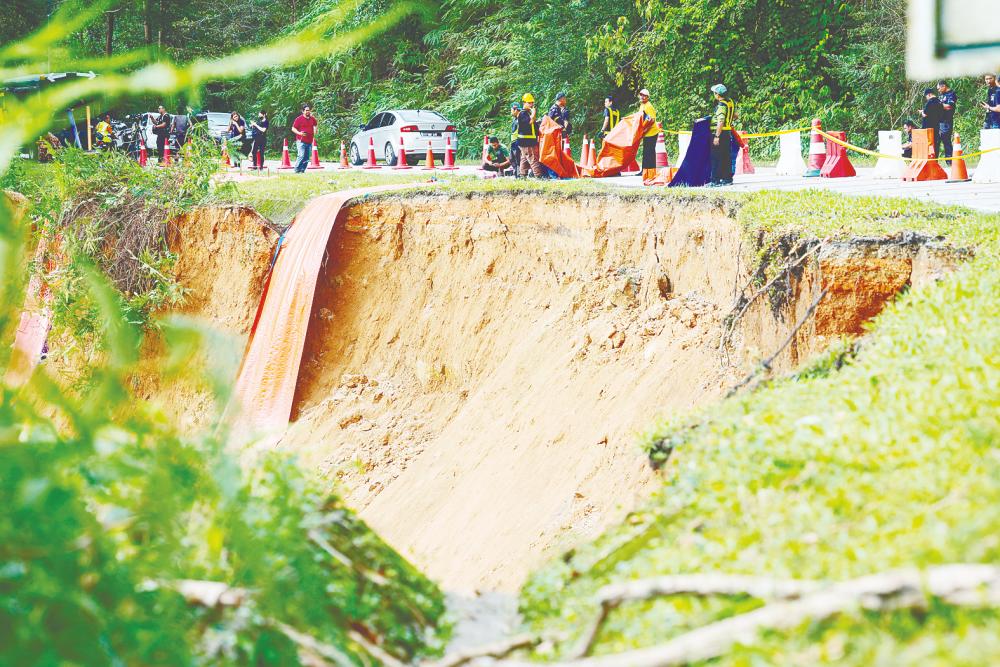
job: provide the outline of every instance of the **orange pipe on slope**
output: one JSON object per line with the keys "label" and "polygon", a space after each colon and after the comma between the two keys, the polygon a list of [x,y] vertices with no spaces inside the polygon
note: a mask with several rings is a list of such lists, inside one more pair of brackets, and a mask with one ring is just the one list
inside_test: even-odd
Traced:
{"label": "orange pipe on slope", "polygon": [[240,370],[228,412],[236,417],[235,426],[239,434],[273,434],[285,428],[290,417],[306,335],[308,331],[317,281],[331,232],[342,209],[350,200],[370,194],[412,188],[414,183],[362,188],[324,195],[311,200],[297,216],[284,236],[265,288]]}

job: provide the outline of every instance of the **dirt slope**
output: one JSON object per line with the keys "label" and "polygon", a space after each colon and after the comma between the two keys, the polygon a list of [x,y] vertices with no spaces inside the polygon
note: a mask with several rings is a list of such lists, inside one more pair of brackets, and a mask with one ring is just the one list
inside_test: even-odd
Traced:
{"label": "dirt slope", "polygon": [[350,209],[330,238],[328,261],[319,281],[290,430],[278,447],[298,453],[304,464],[340,479],[351,502],[382,536],[450,590],[514,589],[540,561],[617,521],[656,485],[636,442],[637,434],[657,415],[673,415],[716,400],[745,373],[750,359],[772,352],[823,287],[830,293],[778,362],[785,369],[824,345],[830,337],[852,333],[915,275],[932,275],[938,263],[917,243],[833,244],[817,253],[819,261],[791,284],[783,306],[758,299],[740,322],[728,365],[717,350],[724,318],[748,277],[746,240],[727,213],[704,204],[633,203],[606,196],[553,201],[541,197],[455,198],[374,201]]}

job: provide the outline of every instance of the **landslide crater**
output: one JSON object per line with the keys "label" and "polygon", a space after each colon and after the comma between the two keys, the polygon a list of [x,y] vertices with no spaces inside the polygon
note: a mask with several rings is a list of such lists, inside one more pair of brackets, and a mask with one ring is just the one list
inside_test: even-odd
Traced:
{"label": "landslide crater", "polygon": [[842,336],[854,335],[900,291],[935,278],[958,262],[958,255],[936,241],[911,236],[826,242],[789,236],[763,255],[727,210],[703,201],[628,200],[613,196],[394,196],[365,201],[343,211],[330,239],[313,306],[290,427],[278,447],[297,454],[305,465],[340,481],[350,504],[390,543],[450,590],[515,589],[540,562],[618,521],[656,486],[655,475],[637,444],[637,434],[657,419],[715,402],[804,323],[773,363],[777,371],[790,369]]}

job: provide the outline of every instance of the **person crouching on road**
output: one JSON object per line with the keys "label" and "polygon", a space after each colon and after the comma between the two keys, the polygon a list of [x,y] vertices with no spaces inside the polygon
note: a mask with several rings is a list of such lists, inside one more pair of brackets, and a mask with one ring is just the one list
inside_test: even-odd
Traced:
{"label": "person crouching on road", "polygon": [[507,152],[501,145],[498,138],[491,135],[488,139],[488,145],[486,153],[486,157],[481,168],[486,171],[498,173],[498,175],[504,175],[506,171],[510,166],[511,162]]}
{"label": "person crouching on road", "polygon": [[648,89],[643,88],[639,93],[640,104],[639,109],[645,120],[652,120],[652,125],[643,136],[642,143],[642,176],[643,180],[655,178],[656,174],[656,145],[660,127],[657,122],[656,111],[649,99],[650,95]]}
{"label": "person crouching on road", "polygon": [[304,173],[307,168],[318,122],[312,113],[310,104],[303,104],[301,115],[296,118],[292,126],[292,132],[296,136],[297,156],[295,167],[295,173]]}
{"label": "person crouching on road", "polygon": [[548,116],[562,127],[564,137],[570,137],[572,130],[572,125],[570,119],[570,113],[567,107],[567,94],[564,92],[559,92],[556,97],[556,101],[549,110]]}
{"label": "person crouching on road", "polygon": [[110,114],[105,114],[102,120],[95,125],[95,132],[97,143],[97,149],[110,150],[112,147],[114,136],[112,123]]}
{"label": "person crouching on road", "polygon": [[530,170],[538,178],[543,178],[545,174],[540,160],[538,135],[535,118],[536,113],[534,97],[529,93],[523,96],[524,107],[520,112],[517,119],[518,143],[522,156],[519,170],[522,175],[526,176]]}
{"label": "person crouching on road", "polygon": [[521,105],[514,102],[511,106],[511,121],[510,144],[510,158],[512,174],[516,178],[519,174],[519,168],[521,161],[521,152],[518,143],[518,117],[521,111]]}
{"label": "person crouching on road", "polygon": [[908,119],[903,122],[903,130],[902,157],[907,158],[912,158],[912,133],[917,127],[914,121]]}
{"label": "person crouching on road", "polygon": [[726,97],[727,89],[724,84],[715,84],[711,89],[717,103],[712,119],[714,127],[711,150],[711,186],[717,186],[729,185],[733,183],[731,151],[732,125],[735,112],[735,103]]}

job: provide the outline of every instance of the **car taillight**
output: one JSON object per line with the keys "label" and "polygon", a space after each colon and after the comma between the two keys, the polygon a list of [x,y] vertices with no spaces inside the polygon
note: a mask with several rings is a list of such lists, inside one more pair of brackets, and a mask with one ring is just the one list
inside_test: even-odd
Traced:
{"label": "car taillight", "polygon": [[457,130],[455,126],[453,125],[448,125],[445,129],[446,132],[456,132]]}
{"label": "car taillight", "polygon": [[408,125],[400,128],[399,132],[415,132],[419,131],[417,126],[415,125]]}

